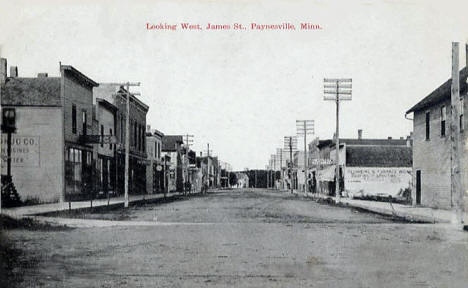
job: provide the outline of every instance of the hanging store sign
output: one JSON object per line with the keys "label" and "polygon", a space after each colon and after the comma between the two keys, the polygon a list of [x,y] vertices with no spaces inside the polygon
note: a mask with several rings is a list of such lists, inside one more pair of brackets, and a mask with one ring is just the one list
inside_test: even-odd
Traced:
{"label": "hanging store sign", "polygon": [[117,144],[118,142],[118,140],[116,136],[114,135],[80,135],[80,139],[83,143],[96,144]]}

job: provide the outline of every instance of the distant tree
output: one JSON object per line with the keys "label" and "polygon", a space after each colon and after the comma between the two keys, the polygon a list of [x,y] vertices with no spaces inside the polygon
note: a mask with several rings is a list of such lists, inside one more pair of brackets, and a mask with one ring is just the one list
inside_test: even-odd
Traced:
{"label": "distant tree", "polygon": [[232,185],[237,185],[238,180],[237,175],[237,174],[232,172],[230,173],[229,174],[229,184]]}

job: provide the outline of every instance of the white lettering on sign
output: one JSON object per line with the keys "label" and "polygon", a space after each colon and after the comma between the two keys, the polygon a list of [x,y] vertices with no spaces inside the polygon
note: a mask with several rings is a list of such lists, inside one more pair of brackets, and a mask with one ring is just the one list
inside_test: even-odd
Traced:
{"label": "white lettering on sign", "polygon": [[345,172],[345,189],[350,192],[356,192],[360,191],[366,195],[381,194],[385,194],[395,196],[402,190],[409,188],[411,188],[412,174],[412,169],[409,167],[395,167],[389,168],[381,167],[383,168],[373,167],[346,167]]}
{"label": "white lettering on sign", "polygon": [[[11,144],[11,163],[12,167],[39,167],[40,163],[40,136],[22,136],[12,135]],[[2,165],[1,164],[2,169],[6,169],[7,163],[7,135],[3,135],[0,141],[1,145]]]}

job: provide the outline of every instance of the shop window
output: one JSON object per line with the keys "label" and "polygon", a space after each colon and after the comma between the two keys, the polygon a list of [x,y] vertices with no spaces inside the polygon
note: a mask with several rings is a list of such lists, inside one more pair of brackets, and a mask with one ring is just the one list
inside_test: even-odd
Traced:
{"label": "shop window", "polygon": [[82,123],[83,135],[87,135],[87,111],[83,110],[85,111],[82,111]]}
{"label": "shop window", "polygon": [[88,152],[87,153],[87,157],[86,161],[87,165],[91,165],[92,163],[92,153]]}

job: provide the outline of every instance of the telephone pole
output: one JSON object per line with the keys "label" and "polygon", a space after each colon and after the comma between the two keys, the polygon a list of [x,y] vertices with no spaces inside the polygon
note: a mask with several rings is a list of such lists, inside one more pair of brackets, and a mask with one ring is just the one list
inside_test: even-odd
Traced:
{"label": "telephone pole", "polygon": [[284,146],[285,150],[289,152],[290,156],[288,166],[288,172],[290,183],[290,190],[292,194],[293,192],[293,183],[292,179],[293,167],[292,153],[297,150],[297,137],[295,136],[285,136],[284,139]]}
{"label": "telephone pole", "polygon": [[183,140],[185,145],[185,158],[184,165],[185,171],[184,178],[187,177],[184,180],[184,195],[188,193],[187,192],[186,182],[190,182],[189,169],[189,161],[188,154],[189,148],[192,144],[193,146],[193,139],[194,135],[191,135],[187,134],[183,136]]}
{"label": "telephone pole", "polygon": [[277,159],[275,154],[273,154],[271,155],[273,167],[272,185],[272,188],[275,189],[276,187],[276,163]]}
{"label": "telephone pole", "polygon": [[456,225],[463,225],[463,214],[464,210],[463,197],[463,191],[461,182],[460,143],[460,114],[459,108],[464,109],[459,105],[464,102],[460,102],[460,87],[459,64],[459,42],[452,42],[452,73],[451,96],[451,121],[450,126],[451,134],[450,132],[451,148],[451,192],[456,202],[454,206],[455,212]]}
{"label": "telephone pole", "polygon": [[[117,86],[121,87],[126,86],[126,91],[125,95],[126,99],[126,121],[125,126],[126,124],[125,131],[125,165],[124,188],[124,207],[127,208],[129,203],[128,194],[129,170],[129,150],[130,146],[129,141],[130,140],[129,133],[129,129],[130,121],[129,123],[130,113],[130,97],[137,95],[140,95],[140,93],[131,93],[129,87],[140,86],[140,82],[126,82],[124,83],[106,83],[104,84]],[[120,94],[122,93],[117,93]]]}
{"label": "telephone pole", "polygon": [[305,195],[308,191],[308,185],[307,181],[308,177],[308,164],[307,143],[307,135],[313,135],[314,133],[314,120],[296,120],[297,135],[299,136],[303,136],[304,140],[304,179],[305,183],[304,188],[304,193]]}
{"label": "telephone pole", "polygon": [[210,152],[210,150],[211,152],[209,143],[207,143],[207,152],[206,150],[207,158],[206,156],[207,170],[206,169],[207,174],[205,180],[206,181],[208,182],[208,187],[210,182],[209,180],[210,176],[209,162]]}
{"label": "telephone pole", "polygon": [[[336,139],[335,143],[336,157],[336,169],[335,176],[336,180],[335,187],[335,194],[338,203],[341,197],[340,186],[340,161],[339,152],[340,148],[339,139],[339,112],[340,102],[345,100],[348,101],[352,100],[352,79],[330,79],[324,78],[324,100],[329,101],[335,101],[336,105]],[[334,96],[328,96],[325,94],[331,94]]]}
{"label": "telephone pole", "polygon": [[283,149],[281,148],[277,148],[277,153],[279,156],[279,163],[280,179],[281,184],[283,187],[284,190],[284,183],[282,167],[282,159]]}

